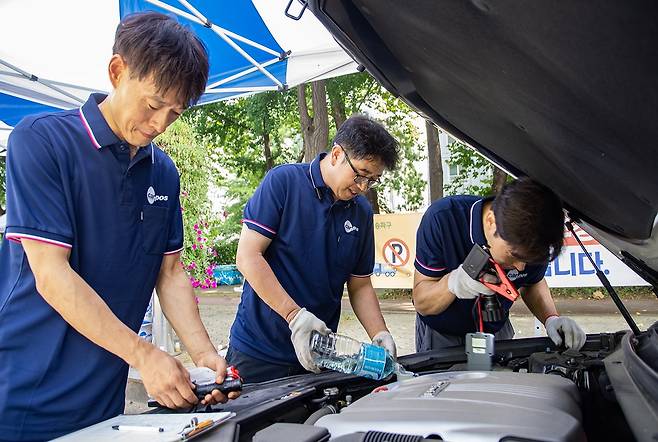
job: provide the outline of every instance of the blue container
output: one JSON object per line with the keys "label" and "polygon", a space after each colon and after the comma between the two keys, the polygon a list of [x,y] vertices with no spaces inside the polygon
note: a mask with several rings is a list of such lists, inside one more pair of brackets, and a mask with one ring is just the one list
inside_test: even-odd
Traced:
{"label": "blue container", "polygon": [[217,265],[213,270],[213,275],[219,285],[238,285],[243,283],[243,276],[238,270],[236,265]]}

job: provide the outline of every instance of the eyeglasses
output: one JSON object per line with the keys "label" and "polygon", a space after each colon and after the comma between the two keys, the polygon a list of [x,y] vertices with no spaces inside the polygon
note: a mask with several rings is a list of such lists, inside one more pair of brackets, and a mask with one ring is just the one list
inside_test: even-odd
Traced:
{"label": "eyeglasses", "polygon": [[367,189],[377,188],[382,182],[378,179],[372,179],[366,176],[360,174],[351,162],[348,155],[346,151],[342,146],[338,145],[342,150],[349,165],[352,169],[355,174],[354,181],[358,186],[367,183]]}

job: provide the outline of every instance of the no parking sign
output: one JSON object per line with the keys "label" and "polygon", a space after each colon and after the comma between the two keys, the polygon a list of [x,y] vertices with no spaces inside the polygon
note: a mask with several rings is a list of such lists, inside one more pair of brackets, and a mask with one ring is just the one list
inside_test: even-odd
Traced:
{"label": "no parking sign", "polygon": [[374,288],[412,288],[413,284],[416,232],[423,214],[415,212],[411,213],[389,214],[380,214],[374,215],[375,238],[375,263],[372,280]]}
{"label": "no parking sign", "polygon": [[386,263],[387,264],[393,267],[403,266],[408,263],[410,255],[410,251],[408,246],[403,240],[396,238],[388,239],[383,247],[382,254]]}

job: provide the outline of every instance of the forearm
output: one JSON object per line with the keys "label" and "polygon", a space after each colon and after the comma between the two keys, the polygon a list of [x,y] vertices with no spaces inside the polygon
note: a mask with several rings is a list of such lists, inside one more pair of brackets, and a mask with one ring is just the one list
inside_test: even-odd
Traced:
{"label": "forearm", "polygon": [[352,307],[358,319],[368,334],[371,339],[378,333],[387,329],[375,291],[371,284],[361,284],[356,288],[353,283],[348,283],[348,291]]}
{"label": "forearm", "polygon": [[205,353],[217,353],[216,349],[210,339],[201,319],[194,296],[194,292],[185,273],[179,265],[169,272],[161,272],[156,288],[158,297],[164,314],[185,346],[193,361],[197,363],[200,357]]}
{"label": "forearm", "polygon": [[35,275],[38,291],[47,303],[62,316],[62,318],[81,334],[97,345],[116,355],[131,365],[138,366],[145,351],[149,350],[152,346],[138,337],[136,333],[119,320],[107,305],[93,289],[70,267],[66,261],[62,263],[54,263],[41,270]]}
{"label": "forearm", "polygon": [[451,303],[457,298],[448,289],[448,275],[438,280],[432,279],[425,279],[416,282],[413,289],[413,298],[414,306],[417,312],[424,316],[438,314],[446,310]]}
{"label": "forearm", "polygon": [[523,290],[522,294],[523,300],[535,317],[543,323],[550,316],[558,314],[555,304],[545,280],[542,280],[536,284]]}
{"label": "forearm", "polygon": [[238,256],[237,264],[240,271],[259,297],[272,309],[289,323],[301,308],[284,289],[276,277],[270,266],[261,253],[254,253],[246,256]]}

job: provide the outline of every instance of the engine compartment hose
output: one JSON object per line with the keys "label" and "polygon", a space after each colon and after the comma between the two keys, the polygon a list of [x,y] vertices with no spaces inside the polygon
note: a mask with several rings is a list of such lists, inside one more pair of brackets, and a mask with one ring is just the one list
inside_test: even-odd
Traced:
{"label": "engine compartment hose", "polygon": [[308,417],[304,423],[306,425],[313,425],[322,417],[326,415],[332,414],[336,414],[339,410],[333,405],[328,405],[319,409],[314,412]]}

